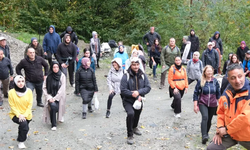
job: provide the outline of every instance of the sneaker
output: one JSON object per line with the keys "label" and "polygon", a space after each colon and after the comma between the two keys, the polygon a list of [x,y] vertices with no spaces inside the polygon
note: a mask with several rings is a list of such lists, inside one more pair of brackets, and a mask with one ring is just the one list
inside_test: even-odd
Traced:
{"label": "sneaker", "polygon": [[83,112],[82,115],[82,119],[86,119],[86,113]]}
{"label": "sneaker", "polygon": [[64,121],[64,117],[62,117],[62,118],[59,122],[63,123]]}
{"label": "sneaker", "polygon": [[178,114],[173,115],[177,118],[180,118],[181,117],[180,113]]}
{"label": "sneaker", "polygon": [[42,104],[41,102],[37,104],[37,106],[42,107],[44,107],[43,102]]}
{"label": "sneaker", "polygon": [[154,75],[153,80],[155,80],[156,82],[157,79],[156,75],[155,77]]}
{"label": "sneaker", "polygon": [[25,142],[19,142],[18,144],[18,148],[21,149],[25,149],[26,147],[24,143]]}
{"label": "sneaker", "polygon": [[51,129],[52,131],[56,131],[58,129],[56,127],[52,127]]}
{"label": "sneaker", "polygon": [[93,107],[88,107],[88,110],[91,114],[94,110],[91,108]]}
{"label": "sneaker", "polygon": [[142,135],[142,134],[138,128],[137,127],[133,129],[134,134],[138,135]]}
{"label": "sneaker", "polygon": [[75,84],[71,84],[71,86],[75,88]]}
{"label": "sneaker", "polygon": [[107,111],[106,114],[106,118],[109,118],[111,116],[110,111]]}
{"label": "sneaker", "polygon": [[208,140],[208,136],[207,136],[203,138],[202,139],[202,144],[206,144],[206,143]]}
{"label": "sneaker", "polygon": [[131,145],[134,144],[133,138],[134,140],[133,136],[131,136],[127,138],[127,144]]}
{"label": "sneaker", "polygon": [[3,105],[3,101],[0,101],[0,106],[2,106]]}

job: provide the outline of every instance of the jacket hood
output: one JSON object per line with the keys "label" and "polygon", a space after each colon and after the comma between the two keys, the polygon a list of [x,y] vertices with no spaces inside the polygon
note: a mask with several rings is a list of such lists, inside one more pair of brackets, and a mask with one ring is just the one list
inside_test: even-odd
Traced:
{"label": "jacket hood", "polygon": [[115,62],[120,66],[118,67],[122,68],[122,62],[121,58],[116,58],[112,60],[111,63],[111,65],[114,61]]}
{"label": "jacket hood", "polygon": [[49,29],[50,28],[52,27],[53,29],[53,33],[51,34],[56,33],[55,28],[53,25],[50,25]]}
{"label": "jacket hood", "polygon": [[66,37],[71,35],[67,33],[66,33],[63,38],[63,43],[66,43]]}
{"label": "jacket hood", "polygon": [[218,31],[217,30],[214,34],[213,38],[215,39],[215,35],[218,34],[219,34],[218,40],[220,37],[220,32]]}
{"label": "jacket hood", "polygon": [[[190,36],[192,36],[190,37],[195,36],[195,32],[194,29],[191,29],[190,32]],[[194,35],[191,34],[191,31],[194,31]]]}
{"label": "jacket hood", "polygon": [[73,30],[71,26],[68,26],[66,30],[67,33],[70,32],[74,31]]}

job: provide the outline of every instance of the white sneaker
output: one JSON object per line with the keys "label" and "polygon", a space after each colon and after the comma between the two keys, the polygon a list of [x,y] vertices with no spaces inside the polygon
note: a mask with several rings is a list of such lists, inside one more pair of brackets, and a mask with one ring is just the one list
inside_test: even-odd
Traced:
{"label": "white sneaker", "polygon": [[72,84],[72,87],[75,88],[75,84]]}
{"label": "white sneaker", "polygon": [[52,127],[51,129],[52,131],[56,131],[58,129],[56,127]]}
{"label": "white sneaker", "polygon": [[177,118],[180,118],[181,117],[180,113],[178,114],[173,115]]}
{"label": "white sneaker", "polygon": [[59,122],[63,123],[64,121],[64,117],[62,117],[62,118]]}
{"label": "white sneaker", "polygon": [[25,149],[26,147],[24,143],[25,142],[19,142],[18,144],[18,148],[21,149]]}

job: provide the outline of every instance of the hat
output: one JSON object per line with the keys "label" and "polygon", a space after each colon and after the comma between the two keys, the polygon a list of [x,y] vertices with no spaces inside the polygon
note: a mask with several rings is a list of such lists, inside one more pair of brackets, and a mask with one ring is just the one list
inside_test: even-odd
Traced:
{"label": "hat", "polygon": [[246,54],[250,54],[250,50],[249,49],[246,53]]}
{"label": "hat", "polygon": [[214,44],[212,42],[208,42],[207,46],[212,45]]}
{"label": "hat", "polygon": [[0,37],[0,41],[5,40],[7,39],[4,37]]}
{"label": "hat", "polygon": [[138,57],[134,57],[130,60],[132,65],[133,61],[135,63],[140,63],[140,62]]}
{"label": "hat", "polygon": [[36,37],[32,37],[31,39],[31,43],[34,41],[32,40],[37,40],[37,38]]}

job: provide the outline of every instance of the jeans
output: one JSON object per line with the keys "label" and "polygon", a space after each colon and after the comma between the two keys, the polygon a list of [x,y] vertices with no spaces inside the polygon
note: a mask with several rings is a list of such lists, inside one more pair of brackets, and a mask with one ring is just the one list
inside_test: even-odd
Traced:
{"label": "jeans", "polygon": [[34,83],[27,81],[26,82],[26,86],[32,90],[33,93],[34,89],[36,90],[36,96],[37,104],[40,103],[42,103],[41,99],[42,97],[43,92],[42,88],[43,84],[43,81],[38,83]]}
{"label": "jeans", "polygon": [[199,106],[200,112],[202,116],[201,129],[202,137],[207,137],[211,126],[211,121],[215,112],[216,112],[217,107],[208,107],[205,105],[200,104]]}
{"label": "jeans", "polygon": [[3,101],[2,93],[2,91],[4,95],[8,95],[9,79],[10,78],[8,78],[4,80],[0,80],[2,83],[3,90],[0,89],[0,101]]}
{"label": "jeans", "polygon": [[129,103],[130,102],[123,101],[123,105],[127,113],[126,123],[127,129],[127,136],[129,137],[133,136],[133,129],[137,127],[138,125],[138,121],[139,123],[140,116],[143,106],[142,106],[140,110],[136,110],[133,108],[133,104]]}
{"label": "jeans", "polygon": [[18,119],[15,115],[12,119],[12,121],[18,124],[19,124],[18,131],[18,136],[17,141],[22,142],[26,141],[27,137],[27,134],[29,130],[29,122],[32,120],[28,120],[21,122],[19,122],[19,117]]}
{"label": "jeans", "polygon": [[56,101],[52,103],[49,103],[50,109],[50,116],[52,127],[56,127],[56,113],[58,112],[59,108],[59,103],[60,102]]}
{"label": "jeans", "polygon": [[160,65],[160,61],[158,61],[155,59],[154,58],[156,65],[153,66],[153,75],[155,78],[156,74],[156,70],[159,63]]}
{"label": "jeans", "polygon": [[68,69],[69,77],[69,81],[72,86],[74,83],[74,68],[75,66],[74,61],[71,61],[70,60],[69,65],[67,68],[63,68],[62,66],[62,71],[65,75],[67,78],[67,71]]}

